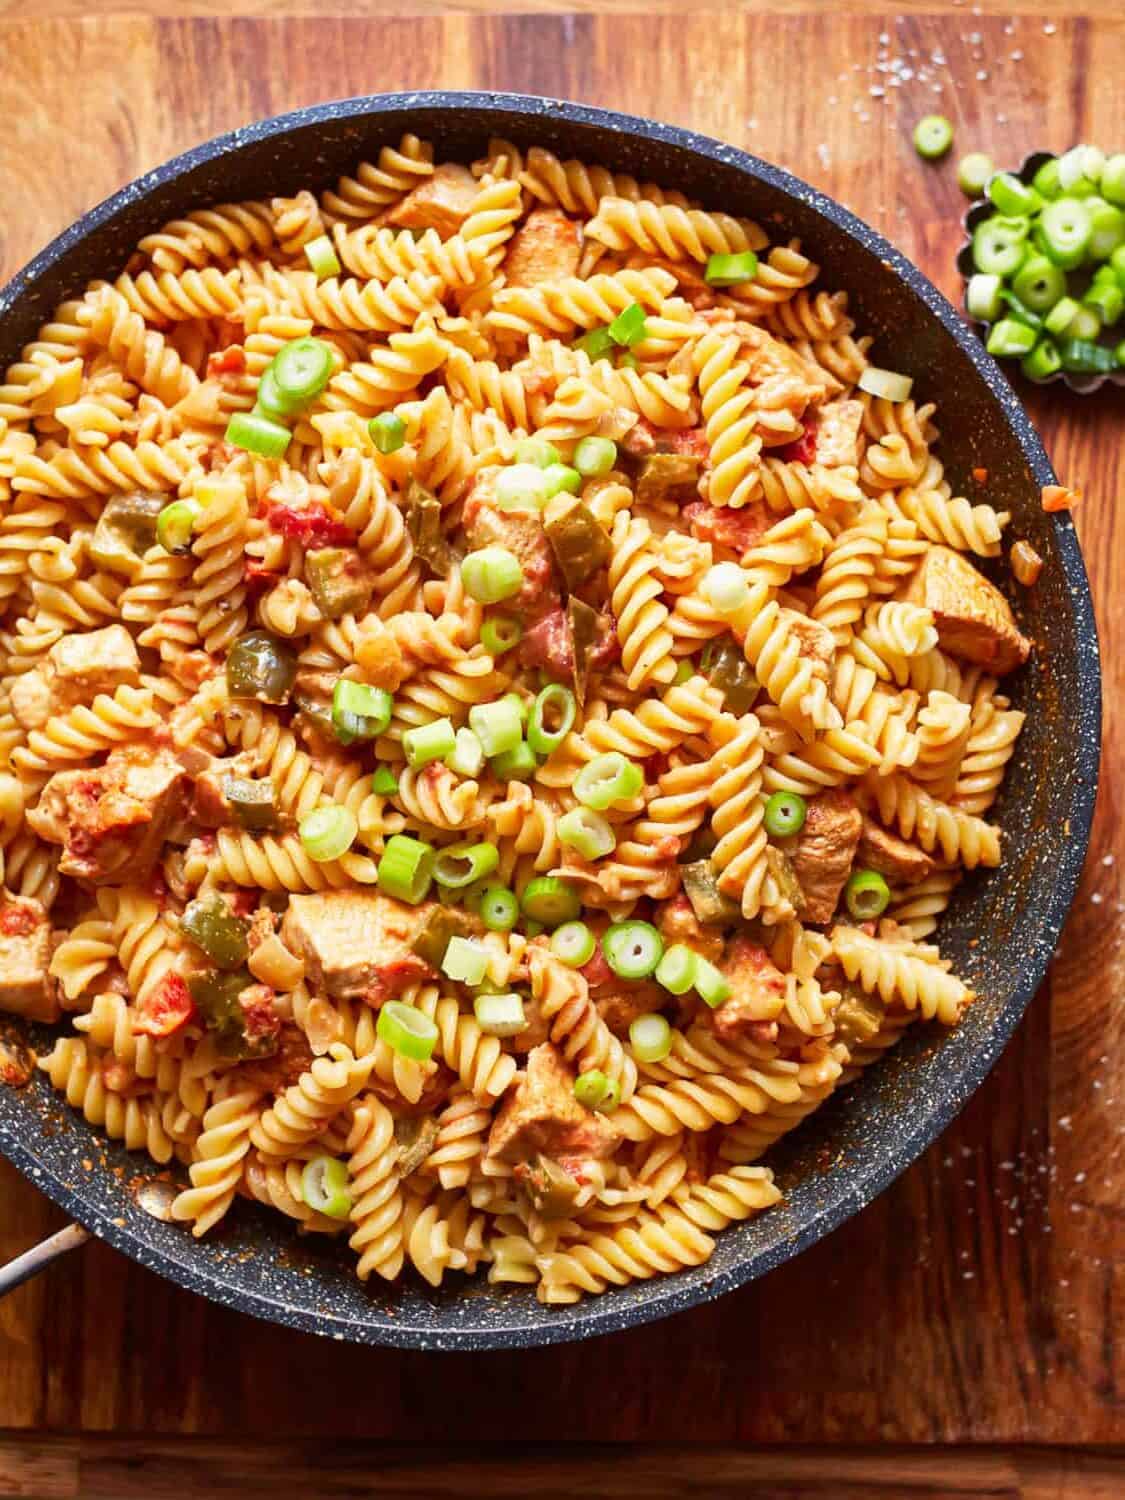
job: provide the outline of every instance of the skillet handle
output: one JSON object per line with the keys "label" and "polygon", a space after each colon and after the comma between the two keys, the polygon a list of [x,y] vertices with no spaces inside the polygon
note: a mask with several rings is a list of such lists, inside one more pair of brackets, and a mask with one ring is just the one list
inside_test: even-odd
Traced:
{"label": "skillet handle", "polygon": [[4,1296],[46,1268],[63,1255],[85,1244],[90,1238],[90,1232],[77,1223],[71,1223],[62,1229],[0,1268],[0,1297]]}

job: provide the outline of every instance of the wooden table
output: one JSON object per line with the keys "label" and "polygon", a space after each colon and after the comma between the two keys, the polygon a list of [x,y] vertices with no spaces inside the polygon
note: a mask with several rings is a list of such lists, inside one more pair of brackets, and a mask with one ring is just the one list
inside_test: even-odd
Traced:
{"label": "wooden table", "polygon": [[[532,1353],[437,1357],[349,1348],[261,1325],[188,1296],[95,1243],[0,1305],[0,1494],[173,1496],[227,1483],[232,1492],[430,1494],[736,1495],[753,1481],[758,1495],[1123,1495],[1125,1469],[1105,1447],[1125,1437],[1125,1404],[1115,1338],[1125,1330],[1125,1054],[1121,1045],[1125,939],[1120,871],[1114,860],[1125,631],[1115,500],[1125,474],[1122,392],[1083,402],[1052,391],[1028,397],[1060,474],[1087,490],[1079,522],[1097,595],[1106,672],[1106,772],[1087,875],[1049,980],[995,1072],[948,1134],[879,1201],[799,1261],[716,1305],[608,1340]],[[988,4],[889,16],[870,0],[844,9],[822,0],[781,13],[605,14],[467,14],[380,18],[359,0],[246,4],[270,18],[230,18],[225,0],[144,0],[127,16],[71,0],[28,7],[0,0],[0,269],[6,276],[52,234],[121,183],[195,141],[258,116],[350,92],[437,85],[556,93],[688,124],[795,169],[884,230],[952,296],[958,289],[952,262],[963,207],[951,166],[925,167],[909,145],[914,120],[937,108],[956,121],[959,150],[983,148],[1010,165],[1035,145],[1063,148],[1081,138],[1125,147],[1125,19],[1116,0],[1089,0],[1097,16],[1061,18],[1052,4],[1011,20]],[[47,1201],[0,1163],[0,1258],[15,1255],[62,1221]],[[438,1452],[437,1444],[665,1443],[668,1452],[581,1449]],[[731,1452],[733,1444],[782,1445],[766,1453]]]}

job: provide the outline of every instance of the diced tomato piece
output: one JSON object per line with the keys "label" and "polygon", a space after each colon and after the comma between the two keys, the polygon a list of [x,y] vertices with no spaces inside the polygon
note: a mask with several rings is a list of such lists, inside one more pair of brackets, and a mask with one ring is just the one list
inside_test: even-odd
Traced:
{"label": "diced tomato piece", "polygon": [[264,509],[265,520],[271,528],[309,548],[354,545],[356,535],[321,502],[313,501],[303,507],[294,507],[275,502],[268,502]]}
{"label": "diced tomato piece", "polygon": [[615,976],[607,961],[599,943],[592,957],[578,970],[583,976],[591,989],[614,982]]}
{"label": "diced tomato piece", "polygon": [[1041,495],[1042,508],[1045,512],[1052,513],[1070,509],[1077,505],[1082,498],[1082,491],[1059,485],[1047,485],[1042,488]]}
{"label": "diced tomato piece", "polygon": [[174,1034],[196,1016],[196,1008],[186,982],[177,974],[168,974],[144,996],[137,1006],[133,1026],[134,1031],[156,1037],[164,1037]]}
{"label": "diced tomato piece", "polygon": [[808,421],[804,423],[802,436],[790,443],[779,447],[773,450],[774,454],[784,462],[796,462],[808,464],[814,460],[816,449],[816,440],[815,423]]}
{"label": "diced tomato piece", "polygon": [[39,923],[34,908],[14,903],[0,909],[0,937],[16,937],[25,936],[32,932]]}
{"label": "diced tomato piece", "polygon": [[208,378],[214,378],[230,374],[241,374],[245,372],[246,362],[244,350],[237,344],[233,344],[208,356],[206,373]]}
{"label": "diced tomato piece", "polygon": [[712,542],[741,554],[757,543],[773,523],[768,508],[761,504],[754,504],[741,509],[731,509],[714,506],[706,501],[693,501],[682,510],[696,540]]}
{"label": "diced tomato piece", "polygon": [[276,1011],[274,991],[264,984],[248,986],[238,997],[238,1004],[243,1013],[243,1032],[247,1041],[256,1044],[276,1039],[281,1031],[281,1020]]}
{"label": "diced tomato piece", "polygon": [[281,574],[267,567],[261,562],[255,559],[249,558],[244,562],[243,573],[243,582],[254,596],[272,587],[281,580]]}
{"label": "diced tomato piece", "polygon": [[660,433],[660,447],[674,454],[696,458],[705,463],[711,454],[704,427],[693,427]]}

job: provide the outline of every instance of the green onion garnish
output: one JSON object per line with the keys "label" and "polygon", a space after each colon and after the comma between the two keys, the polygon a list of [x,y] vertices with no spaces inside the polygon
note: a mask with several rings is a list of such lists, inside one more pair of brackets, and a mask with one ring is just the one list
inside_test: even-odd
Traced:
{"label": "green onion garnish", "polygon": [[453,753],[456,747],[456,738],[453,724],[449,718],[442,718],[431,723],[408,730],[403,734],[402,745],[411,769],[419,770],[434,760],[441,760]]}
{"label": "green onion garnish", "polygon": [[954,136],[953,126],[946,117],[939,115],[929,115],[920,120],[916,126],[913,135],[913,143],[916,151],[925,160],[935,160],[945,155],[952,145]]}
{"label": "green onion garnish", "polygon": [[1023,220],[1006,220],[998,216],[994,216],[977,225],[972,237],[972,256],[975,270],[1004,277],[1013,274],[1023,260],[1029,224]]}
{"label": "green onion garnish", "polygon": [[455,772],[464,777],[477,777],[483,768],[485,758],[483,748],[477,736],[471,729],[463,727],[456,730],[454,751],[446,757],[446,764]]}
{"label": "green onion garnish", "polygon": [[304,1203],[314,1211],[333,1219],[344,1220],[348,1218],[352,1205],[347,1166],[344,1162],[328,1155],[319,1155],[307,1162],[301,1173],[301,1190]]}
{"label": "green onion garnish", "polygon": [[322,235],[307,243],[304,248],[307,260],[318,281],[322,281],[340,274],[341,266],[332,243],[327,235]]}
{"label": "green onion garnish", "polygon": [[542,689],[534,700],[527,729],[527,740],[532,751],[539,755],[548,756],[562,744],[575,722],[577,707],[574,692],[558,683],[552,683]]}
{"label": "green onion garnish", "polygon": [[1039,196],[1034,190],[1023,183],[1014,173],[1000,172],[993,176],[988,185],[988,196],[1001,215],[1015,217],[1032,215],[1042,205]]}
{"label": "green onion garnish", "polygon": [[478,941],[454,935],[449,939],[441,965],[442,972],[451,979],[476,987],[483,982],[488,967],[489,953]]}
{"label": "green onion garnish", "polygon": [[530,464],[545,470],[560,462],[559,452],[553,445],[538,438],[531,437],[519,440],[515,448],[515,457],[518,464]]}
{"label": "green onion garnish", "polygon": [[719,969],[698,954],[694,984],[696,991],[709,1007],[716,1008],[730,997],[731,987],[729,982]]}
{"label": "green onion garnish", "polygon": [[278,459],[285,455],[291,440],[290,429],[266,417],[252,413],[239,412],[231,415],[225,434],[225,440],[228,444],[267,459]]}
{"label": "green onion garnish", "polygon": [[1099,184],[1101,195],[1109,202],[1117,206],[1125,207],[1125,153],[1115,153],[1107,159],[1101,173]]}
{"label": "green onion garnish", "polygon": [[614,344],[628,347],[643,340],[646,334],[646,315],[643,306],[638,303],[633,303],[622,311],[610,324],[608,329],[609,337]]}
{"label": "green onion garnish", "polygon": [[372,779],[372,791],[378,795],[387,796],[394,795],[398,790],[398,779],[394,772],[387,766],[379,766],[373,774]]}
{"label": "green onion garnish", "polygon": [[562,492],[576,494],[581,490],[582,476],[577,470],[561,463],[549,465],[543,472],[547,485],[546,494],[549,499]]}
{"label": "green onion garnish", "polygon": [[482,994],[475,997],[473,1003],[474,1014],[482,1032],[488,1035],[499,1037],[513,1036],[524,1030],[527,1024],[523,1001],[519,994],[510,992],[501,994]]}
{"label": "green onion garnish", "polygon": [[371,740],[385,732],[391,721],[394,700],[386,690],[341,677],[335,684],[332,703],[332,722],[337,738],[345,745],[361,740]]}
{"label": "green onion garnish", "polygon": [[858,920],[869,920],[879,916],[885,911],[890,899],[890,891],[886,879],[877,871],[867,869],[853,872],[845,886],[845,900],[849,913]]}
{"label": "green onion garnish", "polygon": [[602,812],[616,802],[627,802],[638,794],[643,784],[644,778],[641,768],[626,758],[622,753],[614,751],[597,756],[578,772],[573,787],[575,795],[581,804]]}
{"label": "green onion garnish", "polygon": [[749,587],[744,570],[735,562],[722,562],[711,567],[705,575],[701,584],[701,592],[706,600],[721,614],[733,614],[746,602],[749,595]]}
{"label": "green onion garnish", "polygon": [[966,309],[971,317],[982,322],[993,322],[1001,315],[1003,305],[1001,295],[1003,284],[1000,275],[977,272],[972,275],[967,284],[965,297]]}
{"label": "green onion garnish", "polygon": [[516,595],[522,586],[524,577],[521,565],[514,553],[502,546],[491,546],[469,553],[460,564],[461,578],[467,593],[481,604],[495,604]]}
{"label": "green onion garnish", "polygon": [[573,808],[557,820],[556,829],[560,842],[574,849],[585,860],[596,860],[611,852],[616,844],[616,837],[612,826],[603,814],[586,807]]}
{"label": "green onion garnish", "polygon": [[1048,258],[1063,269],[1073,269],[1081,264],[1086,254],[1093,231],[1089,209],[1082,200],[1072,197],[1064,197],[1046,204],[1036,222],[1043,249]]}
{"label": "green onion garnish", "polygon": [[672,1047],[672,1029],[664,1016],[658,1013],[648,1013],[635,1018],[628,1029],[632,1051],[637,1060],[646,1063],[656,1063],[667,1057]]}
{"label": "green onion garnish", "polygon": [[645,921],[631,920],[610,925],[603,937],[602,947],[605,958],[613,972],[626,979],[642,979],[653,973],[658,966],[664,950],[663,940],[655,927]]}
{"label": "green onion garnish", "polygon": [[1026,259],[1013,279],[1012,290],[1021,303],[1033,312],[1039,314],[1046,313],[1062,299],[1066,292],[1066,278],[1064,272],[1046,257],[1041,255],[1031,255]]}
{"label": "green onion garnish", "polygon": [[493,873],[499,865],[499,853],[496,846],[487,842],[470,843],[466,842],[447,846],[437,853],[433,867],[434,878],[440,886],[450,889],[461,889],[469,886]]}
{"label": "green onion garnish", "polygon": [[766,803],[763,822],[767,834],[774,838],[785,838],[799,833],[805,822],[807,811],[807,806],[804,798],[798,794],[787,792],[778,792],[771,795]]}
{"label": "green onion garnish", "polygon": [[666,949],[655,971],[655,980],[671,993],[678,995],[684,994],[694,986],[697,969],[697,954],[685,944],[677,943]]}
{"label": "green onion garnish", "polygon": [[584,353],[593,361],[610,357],[614,344],[608,327],[598,327],[589,331],[575,342],[573,347]]}
{"label": "green onion garnish", "polygon": [[469,712],[469,725],[478,738],[486,756],[490,758],[512,750],[521,743],[523,736],[523,719],[519,709],[509,696],[491,703],[474,705]]}
{"label": "green onion garnish", "polygon": [[735,253],[717,253],[710,255],[706,263],[704,278],[708,284],[719,288],[739,285],[754,280],[758,272],[758,257],[752,250]]}
{"label": "green onion garnish", "polygon": [[1067,332],[1071,324],[1080,311],[1080,305],[1076,300],[1070,297],[1063,297],[1047,314],[1044,319],[1044,328],[1050,335],[1057,336]]}
{"label": "green onion garnish", "polygon": [[559,960],[570,967],[580,968],[593,957],[596,946],[596,939],[590,928],[583,922],[576,920],[564,923],[553,931],[550,941],[551,950]]}
{"label": "green onion garnish", "polygon": [[299,839],[308,856],[318,863],[331,861],[339,858],[350,848],[359,831],[355,815],[346,806],[335,805],[314,809],[299,822]]}
{"label": "green onion garnish", "polygon": [[480,641],[487,653],[495,657],[505,654],[516,646],[522,638],[523,630],[521,622],[513,616],[501,614],[485,620],[482,624],[480,634]]}
{"label": "green onion garnish", "polygon": [[982,195],[995,169],[992,158],[983,152],[968,153],[959,163],[957,179],[962,192],[972,199]]}
{"label": "green onion garnish", "polygon": [[415,1007],[400,1001],[388,1001],[379,1010],[376,1026],[377,1035],[402,1057],[423,1063],[431,1058],[438,1039],[438,1029],[435,1022]]}
{"label": "green onion garnish", "polygon": [[322,340],[307,335],[285,344],[273,358],[272,367],[278,393],[283,401],[306,406],[324,391],[332,374],[333,360],[331,347]]}
{"label": "green onion garnish", "polygon": [[620,1101],[620,1087],[600,1070],[587,1070],[576,1079],[573,1090],[575,1099],[586,1108],[604,1113],[612,1111]]}
{"label": "green onion garnish", "polygon": [[394,834],[387,841],[377,869],[378,886],[387,894],[413,905],[419,904],[428,892],[431,883],[435,852],[432,846],[409,835]]}
{"label": "green onion garnish", "polygon": [[563,880],[553,876],[541,876],[530,881],[524,890],[521,901],[521,907],[524,915],[552,929],[579,916],[581,903],[577,891]]}
{"label": "green onion garnish", "polygon": [[478,912],[486,928],[493,931],[509,931],[514,927],[519,916],[519,903],[514,893],[503,886],[489,886],[483,892],[478,903]]}
{"label": "green onion garnish", "polygon": [[276,379],[272,364],[262,372],[257,389],[254,413],[285,424],[299,412],[301,403],[295,403],[284,400],[277,388]]}
{"label": "green onion garnish", "polygon": [[372,418],[368,425],[368,432],[374,446],[381,454],[388,455],[393,453],[404,447],[406,428],[404,420],[393,412],[385,411]]}
{"label": "green onion garnish", "polygon": [[1014,356],[1022,356],[1027,353],[1034,347],[1036,340],[1035,330],[1013,318],[1003,318],[993,325],[986,343],[986,348],[990,354],[1001,357]]}
{"label": "green onion garnish", "polygon": [[519,463],[502,470],[496,478],[494,490],[497,505],[503,510],[522,509],[540,510],[547,500],[547,483],[544,470],[535,464]]}
{"label": "green onion garnish", "polygon": [[601,477],[612,470],[617,460],[617,446],[611,439],[593,436],[588,436],[579,440],[574,449],[573,460],[574,466],[580,474],[586,477]]}
{"label": "green onion garnish", "polygon": [[158,543],[168,552],[174,554],[185,554],[190,552],[196,519],[203,513],[203,506],[193,497],[173,502],[165,506],[158,515],[156,533]]}
{"label": "green onion garnish", "polygon": [[527,743],[520,743],[509,750],[490,758],[491,769],[498,779],[504,781],[529,779],[537,769],[538,764],[535,754]]}
{"label": "green onion garnish", "polygon": [[676,686],[682,685],[691,679],[695,672],[694,664],[689,660],[682,660],[677,664],[671,685]]}
{"label": "green onion garnish", "polygon": [[1032,380],[1043,380],[1058,372],[1062,367],[1062,358],[1059,348],[1051,338],[1042,338],[1031,352],[1025,356],[1021,362],[1021,368],[1026,377]]}

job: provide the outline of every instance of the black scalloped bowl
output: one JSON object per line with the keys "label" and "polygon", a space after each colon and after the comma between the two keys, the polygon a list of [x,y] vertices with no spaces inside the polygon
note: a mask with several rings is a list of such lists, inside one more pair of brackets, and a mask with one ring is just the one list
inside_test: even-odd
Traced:
{"label": "black scalloped bowl", "polygon": [[501,1288],[457,1277],[437,1292],[409,1280],[397,1287],[359,1285],[345,1248],[298,1240],[285,1221],[251,1205],[238,1205],[224,1229],[202,1242],[146,1214],[133,1198],[141,1160],[105,1143],[38,1078],[26,1089],[0,1089],[0,1150],[41,1189],[108,1243],[181,1285],[253,1315],[339,1339],[438,1350],[536,1345],[581,1338],[653,1320],[722,1294],[787,1261],[856,1212],[906,1168],[958,1112],[993,1065],[1045,973],[1080,875],[1095,796],[1099,748],[1100,698],[1097,640],[1086,576],[1071,519],[1044,515],[1038,491],[1055,477],[1032,426],[994,362],[935,288],[889,244],[841,206],[785,172],[710,139],[637,118],[547,99],[498,94],[416,93],[356,99],[299,111],[211,141],[133,183],[62,235],[0,294],[0,368],[13,358],[56,304],[92,278],[117,271],[141,236],[194,206],[324,184],[408,129],[435,141],[438,154],[471,161],[494,133],[678,187],[707,205],[760,219],[776,240],[796,235],[823,268],[823,285],[848,290],[860,330],[876,335],[875,359],[916,377],[918,397],[939,403],[946,468],[957,490],[976,465],[990,469],[990,490],[1015,512],[1014,532],[1028,536],[1047,561],[1038,586],[1020,595],[1022,620],[1038,648],[1011,691],[1030,714],[998,813],[1006,834],[1004,869],[964,883],[945,922],[942,945],[981,995],[961,1026],[947,1037],[922,1028],[854,1087],[834,1099],[773,1153],[786,1203],[719,1236],[713,1260],[699,1268],[613,1290],[569,1308],[542,1308],[529,1288]]}

